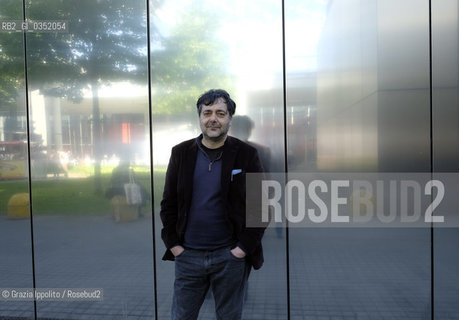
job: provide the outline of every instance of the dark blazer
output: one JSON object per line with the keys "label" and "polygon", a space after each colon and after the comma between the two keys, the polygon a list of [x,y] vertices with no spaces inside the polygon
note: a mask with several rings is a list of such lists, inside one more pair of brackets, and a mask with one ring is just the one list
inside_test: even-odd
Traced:
{"label": "dark blazer", "polygon": [[[228,220],[232,228],[232,232],[235,242],[240,242],[247,254],[246,259],[255,269],[259,269],[263,263],[263,254],[261,241],[265,228],[246,228],[246,172],[263,172],[263,168],[260,162],[257,151],[255,148],[229,135],[225,142],[222,157],[222,169],[221,184],[222,196]],[[187,216],[190,208],[192,196],[193,177],[198,149],[196,138],[178,144],[173,148],[167,171],[160,214],[163,225],[161,235],[167,249],[162,260],[174,260],[174,256],[169,249],[176,245],[182,245],[186,228]],[[231,177],[233,169],[242,169],[241,173]]]}

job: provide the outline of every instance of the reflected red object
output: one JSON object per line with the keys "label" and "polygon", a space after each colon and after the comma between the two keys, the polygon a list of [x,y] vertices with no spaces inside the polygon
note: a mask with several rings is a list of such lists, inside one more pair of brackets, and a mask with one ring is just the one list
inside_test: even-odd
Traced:
{"label": "reflected red object", "polygon": [[122,143],[126,144],[130,144],[131,142],[131,132],[130,123],[122,123]]}

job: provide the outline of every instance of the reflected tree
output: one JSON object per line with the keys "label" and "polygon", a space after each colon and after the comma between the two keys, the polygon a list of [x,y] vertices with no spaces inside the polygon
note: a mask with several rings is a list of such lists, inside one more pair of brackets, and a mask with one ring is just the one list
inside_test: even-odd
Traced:
{"label": "reflected tree", "polygon": [[[102,194],[100,162],[102,158],[101,121],[99,98],[99,88],[115,82],[127,81],[145,84],[147,77],[147,61],[146,14],[145,1],[102,0],[26,0],[26,17],[31,20],[67,20],[69,33],[27,33],[27,50],[29,90],[39,89],[43,95],[64,98],[77,102],[81,100],[85,89],[92,91],[92,124],[95,188],[97,193]],[[231,88],[231,80],[224,64],[226,51],[222,42],[218,41],[219,13],[213,12],[211,7],[202,3],[195,4],[186,10],[178,23],[166,34],[160,34],[159,29],[154,22],[156,9],[162,6],[162,0],[150,0],[152,19],[151,38],[154,49],[152,53],[152,77],[155,84],[153,112],[157,114],[181,114],[194,111],[194,104],[198,95],[205,89],[216,87]],[[0,51],[0,110],[17,107],[17,91],[23,82],[24,74],[24,47],[22,34],[1,34]],[[22,7],[18,5],[18,1],[2,0],[0,17],[8,19],[22,19]]]}
{"label": "reflected tree", "polygon": [[[11,139],[14,132],[19,130],[17,115],[24,112],[24,107],[22,104],[19,109],[17,99],[20,91],[24,86],[24,69],[23,36],[21,33],[16,33],[0,32],[0,116],[4,117],[5,121],[3,124],[3,133],[6,140]],[[18,1],[10,0],[5,0],[0,3],[0,20],[22,20],[22,5]]]}
{"label": "reflected tree", "polygon": [[[99,88],[113,82],[126,81],[146,83],[147,67],[146,16],[145,1],[101,0],[81,0],[75,1],[47,0],[28,1],[27,18],[34,20],[68,20],[69,33],[40,33],[28,35],[28,57],[30,62],[29,77],[31,85],[39,88],[42,93],[49,96],[66,97],[74,102],[82,98],[83,89],[90,89],[92,93],[92,125],[95,186],[96,193],[102,194],[101,175],[102,144],[101,139],[101,119],[99,101]],[[44,10],[44,8],[53,8],[53,10]]]}
{"label": "reflected tree", "polygon": [[220,21],[219,17],[225,13],[221,11],[217,11],[205,1],[192,3],[185,9],[175,25],[166,36],[162,36],[154,46],[158,48],[152,52],[151,58],[154,87],[154,99],[152,112],[157,115],[171,115],[188,117],[195,112],[195,104],[198,97],[207,89],[221,87],[231,91],[232,87],[231,77],[224,62],[228,60],[226,56],[228,52],[226,45],[219,37]]}

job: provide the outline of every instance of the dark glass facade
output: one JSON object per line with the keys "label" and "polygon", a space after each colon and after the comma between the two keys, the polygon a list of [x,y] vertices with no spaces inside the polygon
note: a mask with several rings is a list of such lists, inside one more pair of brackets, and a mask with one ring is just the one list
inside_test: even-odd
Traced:
{"label": "dark glass facade", "polygon": [[[200,94],[211,88],[225,88],[238,103],[230,134],[255,145],[268,172],[422,172],[434,175],[459,170],[458,43],[459,4],[452,0],[316,0],[306,1],[280,0],[226,1],[204,0],[32,0],[2,0],[0,7],[0,225],[0,288],[7,291],[13,288],[74,288],[103,289],[103,299],[96,301],[57,300],[15,301],[0,298],[0,319],[169,319],[174,275],[174,263],[161,260],[165,249],[161,239],[159,209],[171,147],[200,133],[195,104]],[[264,237],[265,261],[263,269],[251,272],[244,319],[459,319],[458,228],[289,228],[285,225],[267,229]],[[136,206],[127,203],[124,186],[134,182],[140,187],[141,201]],[[213,299],[208,298],[201,309],[200,319],[214,318]]]}

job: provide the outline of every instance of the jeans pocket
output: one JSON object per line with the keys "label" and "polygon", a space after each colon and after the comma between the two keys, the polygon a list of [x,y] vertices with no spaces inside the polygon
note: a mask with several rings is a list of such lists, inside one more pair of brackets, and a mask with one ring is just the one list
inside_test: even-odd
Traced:
{"label": "jeans pocket", "polygon": [[179,255],[175,256],[175,259],[179,258],[183,256],[187,250],[188,249],[184,249]]}

